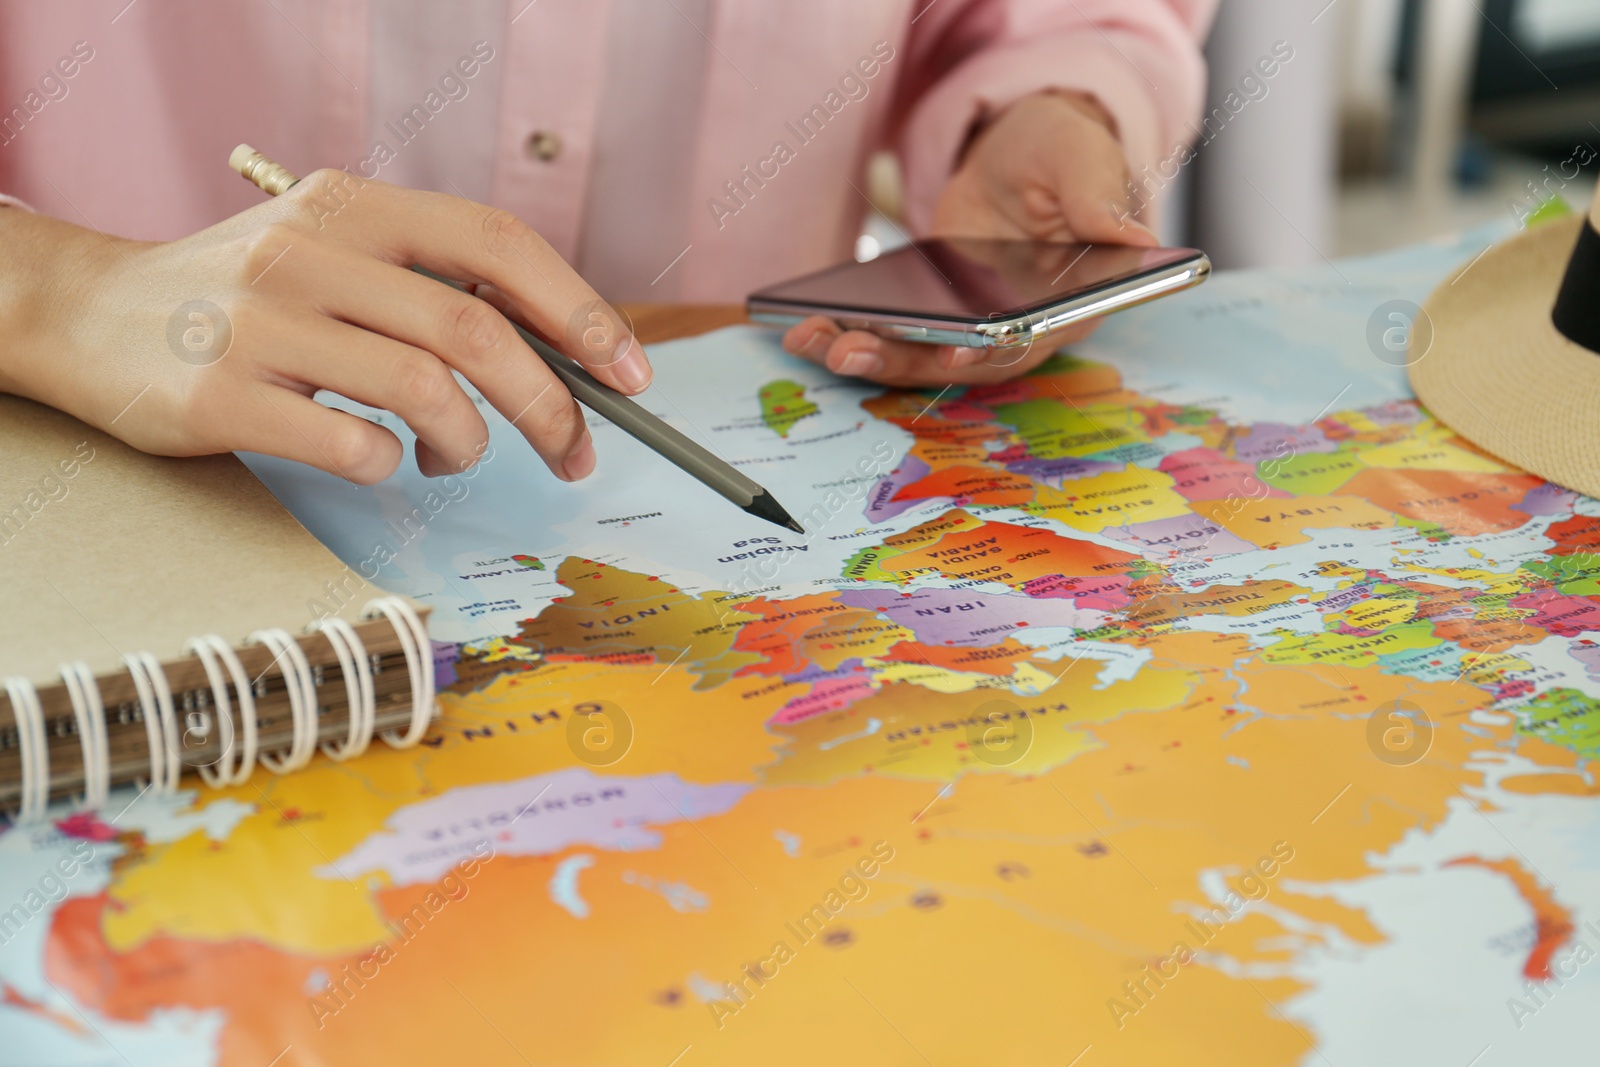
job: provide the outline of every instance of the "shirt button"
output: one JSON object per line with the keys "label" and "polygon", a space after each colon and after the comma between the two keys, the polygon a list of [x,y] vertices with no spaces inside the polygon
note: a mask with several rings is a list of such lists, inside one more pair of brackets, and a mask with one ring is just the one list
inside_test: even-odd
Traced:
{"label": "shirt button", "polygon": [[525,142],[525,150],[529,156],[544,162],[554,161],[560,153],[562,146],[561,138],[555,133],[540,130],[529,134]]}

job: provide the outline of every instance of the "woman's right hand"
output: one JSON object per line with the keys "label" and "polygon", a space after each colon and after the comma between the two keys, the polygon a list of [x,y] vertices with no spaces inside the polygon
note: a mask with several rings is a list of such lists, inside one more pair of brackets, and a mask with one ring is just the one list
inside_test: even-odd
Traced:
{"label": "woman's right hand", "polygon": [[[364,485],[380,481],[398,469],[404,446],[390,430],[312,400],[319,388],[395,413],[417,433],[417,466],[429,476],[464,471],[484,455],[489,434],[484,420],[451,371],[458,371],[520,431],[554,473],[567,481],[585,477],[595,466],[593,445],[576,402],[549,368],[516,334],[500,309],[624,393],[640,393],[652,378],[647,357],[625,323],[536,232],[507,212],[446,195],[416,191],[327,169],[310,175],[284,194],[181,240],[161,244],[121,239],[16,208],[0,207],[0,328],[0,388],[57,407],[148,452],[181,457],[242,449],[297,460]],[[414,264],[469,285],[463,292],[407,269]]]}

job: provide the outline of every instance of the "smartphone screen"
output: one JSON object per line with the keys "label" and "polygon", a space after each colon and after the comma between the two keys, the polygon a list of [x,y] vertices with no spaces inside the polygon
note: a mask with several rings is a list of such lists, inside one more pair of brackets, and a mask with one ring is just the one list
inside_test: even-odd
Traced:
{"label": "smartphone screen", "polygon": [[973,238],[923,239],[865,262],[846,263],[762,290],[750,299],[777,303],[962,322],[990,321],[1021,316],[1050,307],[1079,294],[1160,271],[1201,255],[1196,250],[1183,248],[1136,248],[1124,246]]}

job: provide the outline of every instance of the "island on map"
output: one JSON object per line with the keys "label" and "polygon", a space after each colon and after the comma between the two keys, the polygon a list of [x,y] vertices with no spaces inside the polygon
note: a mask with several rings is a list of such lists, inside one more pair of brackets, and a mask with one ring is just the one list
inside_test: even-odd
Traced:
{"label": "island on map", "polygon": [[805,387],[791,380],[784,379],[771,382],[762,387],[759,393],[763,423],[781,437],[787,437],[798,421],[818,414],[819,410],[817,404],[805,398]]}

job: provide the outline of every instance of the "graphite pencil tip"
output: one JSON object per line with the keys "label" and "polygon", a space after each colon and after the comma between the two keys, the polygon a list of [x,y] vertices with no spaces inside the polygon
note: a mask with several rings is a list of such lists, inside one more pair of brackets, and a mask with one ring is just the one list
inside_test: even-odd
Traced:
{"label": "graphite pencil tip", "polygon": [[749,505],[744,508],[746,512],[799,533],[805,533],[804,528],[764,489],[760,494],[754,497]]}

